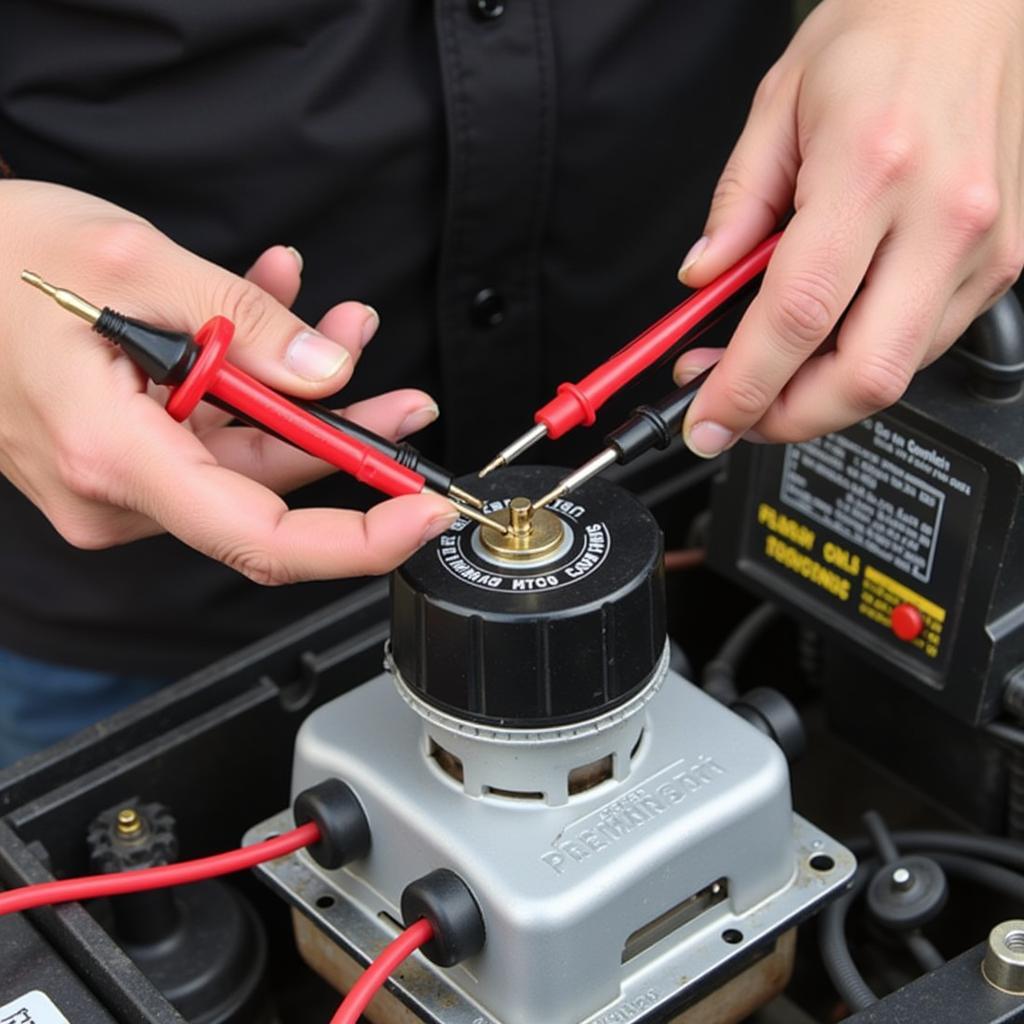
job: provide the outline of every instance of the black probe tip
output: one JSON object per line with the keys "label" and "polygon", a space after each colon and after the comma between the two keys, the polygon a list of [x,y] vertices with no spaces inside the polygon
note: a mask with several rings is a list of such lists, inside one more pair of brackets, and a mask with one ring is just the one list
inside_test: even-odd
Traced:
{"label": "black probe tip", "polygon": [[93,327],[97,333],[118,345],[155,383],[173,385],[183,383],[194,363],[200,348],[189,333],[161,328],[123,315],[105,306]]}

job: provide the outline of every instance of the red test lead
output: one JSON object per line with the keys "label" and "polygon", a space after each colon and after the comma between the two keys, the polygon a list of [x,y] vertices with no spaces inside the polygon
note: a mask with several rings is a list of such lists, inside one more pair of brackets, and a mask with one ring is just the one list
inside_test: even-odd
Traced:
{"label": "red test lead", "polygon": [[[90,323],[95,331],[116,344],[155,382],[172,388],[166,411],[179,422],[186,419],[201,400],[207,399],[230,413],[324,461],[391,497],[422,493],[426,487],[425,476],[329,422],[298,403],[264,385],[225,360],[234,331],[233,322],[219,315],[207,321],[193,339],[191,334],[163,329],[93,305],[72,292],[50,285],[35,274],[25,270],[21,278],[53,298],[59,305]],[[480,501],[451,485],[448,498],[463,497],[463,503],[452,501],[459,513],[503,533],[507,528],[466,504]]]}
{"label": "red test lead", "polygon": [[534,427],[500,452],[478,475],[482,478],[495,469],[512,461],[545,436],[555,440],[577,426],[594,424],[598,410],[609,398],[672,349],[684,335],[690,334],[765,269],[782,234],[777,233],[766,240],[709,284],[694,293],[580,381],[560,385],[554,398],[536,412]]}

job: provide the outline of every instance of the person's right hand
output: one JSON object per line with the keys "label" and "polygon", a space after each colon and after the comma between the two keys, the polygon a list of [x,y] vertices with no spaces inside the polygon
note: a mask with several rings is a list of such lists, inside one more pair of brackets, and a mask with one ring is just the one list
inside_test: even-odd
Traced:
{"label": "person's right hand", "polygon": [[[26,268],[97,303],[159,325],[193,330],[215,314],[224,314],[237,325],[230,360],[271,387],[308,400],[333,394],[348,381],[362,348],[377,328],[377,313],[359,302],[343,302],[329,310],[314,330],[288,311],[299,289],[301,266],[294,252],[278,245],[266,251],[243,279],[182,249],[145,221],[109,203],[60,186],[17,180],[0,182],[0,307],[5,311],[0,329],[0,471],[41,510],[62,536],[77,548],[100,549],[165,531],[264,585],[386,572],[454,522],[457,513],[441,495],[414,495],[383,501],[365,514],[343,509],[290,510],[278,495],[334,470],[329,466],[251,428],[226,425],[227,416],[202,405],[187,424],[176,423],[163,409],[156,390],[120,351],[18,279]],[[401,390],[353,405],[345,415],[392,439],[419,430],[437,417],[437,405],[421,391]]]}

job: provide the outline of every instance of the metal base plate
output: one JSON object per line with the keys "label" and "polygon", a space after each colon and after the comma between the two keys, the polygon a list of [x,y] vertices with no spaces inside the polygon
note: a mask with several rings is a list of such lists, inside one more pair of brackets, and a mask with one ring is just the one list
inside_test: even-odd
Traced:
{"label": "metal base plate", "polygon": [[[857,862],[848,850],[799,816],[794,814],[795,874],[787,888],[745,914],[713,919],[698,942],[692,934],[684,946],[659,958],[626,982],[617,1000],[581,1021],[546,1022],[550,1024],[654,1024],[679,1011],[757,959],[779,935],[810,916],[846,888]],[[260,866],[257,873],[280,895],[310,919],[356,961],[367,965],[396,935],[396,927],[385,918],[372,916],[344,896],[326,873],[303,851]],[[388,989],[426,1024],[503,1024],[455,987],[445,970],[415,953],[388,982]],[[250,830],[243,839],[246,846],[290,829],[295,825],[290,811],[284,811]]]}

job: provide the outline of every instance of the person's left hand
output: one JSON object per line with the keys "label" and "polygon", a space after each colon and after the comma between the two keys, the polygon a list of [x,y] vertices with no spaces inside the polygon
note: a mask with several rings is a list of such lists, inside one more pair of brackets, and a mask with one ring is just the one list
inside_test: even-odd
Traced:
{"label": "person's left hand", "polygon": [[[698,455],[714,456],[745,435],[751,440],[798,441],[849,425],[901,398],[914,373],[944,352],[1019,276],[1024,260],[1024,3],[1014,0],[823,0],[758,88],[747,124],[720,178],[704,235],[684,260],[679,279],[692,288],[706,284],[769,234],[791,206],[795,210],[756,296],[720,361],[688,411],[683,437]],[[675,368],[680,384],[713,363],[720,352],[703,349],[683,353]],[[834,346],[825,346],[845,310]]]}

